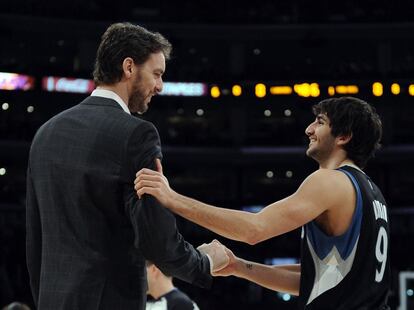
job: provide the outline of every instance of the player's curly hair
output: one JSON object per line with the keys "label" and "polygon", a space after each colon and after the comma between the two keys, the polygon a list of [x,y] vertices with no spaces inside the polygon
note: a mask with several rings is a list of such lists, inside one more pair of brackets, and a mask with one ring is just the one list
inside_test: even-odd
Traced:
{"label": "player's curly hair", "polygon": [[374,156],[376,151],[380,148],[380,141],[382,137],[382,123],[379,116],[376,112],[375,108],[370,105],[366,102],[360,99],[353,97],[340,97],[338,98],[332,98],[324,100],[313,106],[313,112],[315,115],[322,114],[326,114],[329,119],[332,134],[335,138],[340,135],[351,135],[350,141],[344,145],[348,157],[355,162],[357,166],[364,168],[369,160]]}

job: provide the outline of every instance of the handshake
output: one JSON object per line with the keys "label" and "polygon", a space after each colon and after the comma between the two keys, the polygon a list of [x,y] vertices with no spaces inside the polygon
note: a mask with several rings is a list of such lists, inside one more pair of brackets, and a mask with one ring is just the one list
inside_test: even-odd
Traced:
{"label": "handshake", "polygon": [[207,244],[205,243],[196,248],[202,253],[206,254],[211,258],[210,263],[212,264],[210,267],[211,274],[214,276],[225,276],[234,275],[238,259],[233,253],[232,251],[227,248],[217,240],[213,240],[213,241]]}

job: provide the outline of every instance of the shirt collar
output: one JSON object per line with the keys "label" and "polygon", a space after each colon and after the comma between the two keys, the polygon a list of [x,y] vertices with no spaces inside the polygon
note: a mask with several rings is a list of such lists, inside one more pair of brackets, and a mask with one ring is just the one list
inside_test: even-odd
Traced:
{"label": "shirt collar", "polygon": [[131,113],[128,108],[127,105],[122,99],[119,95],[114,92],[110,90],[104,89],[96,89],[91,93],[91,97],[92,96],[102,97],[115,100],[122,108],[126,113],[131,114]]}

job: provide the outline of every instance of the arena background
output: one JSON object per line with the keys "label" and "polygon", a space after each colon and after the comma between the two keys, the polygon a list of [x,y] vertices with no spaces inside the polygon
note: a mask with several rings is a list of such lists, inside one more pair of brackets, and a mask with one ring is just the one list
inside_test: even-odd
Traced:
{"label": "arena background", "polygon": [[[0,3],[0,308],[16,299],[33,306],[25,263],[25,175],[28,151],[32,137],[39,126],[55,114],[80,102],[94,88],[90,81],[93,63],[100,36],[109,24],[116,21],[130,21],[161,32],[174,44],[173,58],[167,65],[164,94],[153,99],[150,110],[142,117],[153,122],[159,130],[163,146],[164,170],[173,188],[183,193],[220,206],[255,212],[265,205],[292,193],[309,173],[317,169],[316,164],[304,155],[307,139],[303,130],[312,119],[311,106],[321,100],[332,96],[353,95],[369,101],[383,118],[384,128],[383,148],[369,164],[366,170],[383,191],[388,203],[391,226],[391,260],[393,272],[393,283],[390,305],[396,310],[400,304],[399,272],[413,270],[414,202],[414,19],[414,1],[349,1],[343,2],[290,0],[245,2],[215,1],[143,1],[75,0],[69,1],[16,0]],[[203,290],[176,280],[177,285],[190,295],[202,309],[295,309],[296,298],[274,292],[237,278],[216,278],[211,290]],[[228,240],[178,217],[178,224],[184,237],[195,245],[217,238],[240,256],[255,261],[269,263],[298,260],[300,240],[298,231],[252,246]],[[414,280],[406,280],[403,294],[407,309],[414,309]]]}

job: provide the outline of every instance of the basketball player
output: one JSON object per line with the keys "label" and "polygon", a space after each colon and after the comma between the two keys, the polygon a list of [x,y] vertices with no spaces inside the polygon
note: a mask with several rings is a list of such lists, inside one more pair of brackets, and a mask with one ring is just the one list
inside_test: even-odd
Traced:
{"label": "basketball player", "polygon": [[146,193],[155,196],[165,207],[182,216],[227,238],[253,244],[302,227],[301,265],[267,266],[242,260],[232,255],[230,265],[216,275],[235,275],[249,280],[271,289],[298,295],[300,309],[390,309],[387,305],[390,283],[389,242],[389,222],[385,200],[380,190],[362,170],[378,148],[382,133],[382,124],[375,110],[367,102],[351,97],[325,99],[312,108],[316,119],[304,130],[310,141],[306,154],[319,163],[319,169],[307,177],[294,194],[269,205],[257,214],[211,206],[177,193],[170,188],[167,180],[162,174],[160,163],[158,162],[159,173],[145,168],[137,173],[135,188],[139,197]]}

